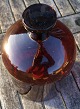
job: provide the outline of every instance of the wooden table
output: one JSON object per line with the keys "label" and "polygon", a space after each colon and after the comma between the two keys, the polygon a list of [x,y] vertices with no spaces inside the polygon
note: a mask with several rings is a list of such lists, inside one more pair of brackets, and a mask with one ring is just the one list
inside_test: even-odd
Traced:
{"label": "wooden table", "polygon": [[[76,41],[77,51],[77,55],[75,64],[71,72],[67,77],[60,81],[54,84],[54,83],[48,85],[48,87],[49,87],[53,86],[51,91],[48,96],[52,96],[52,99],[45,101],[42,98],[41,102],[31,101],[27,99],[26,98],[27,94],[25,95],[20,95],[15,89],[13,83],[2,62],[1,55],[0,56],[0,109],[80,109],[80,0],[0,0],[0,55],[1,53],[1,43],[5,33],[8,28],[12,24],[16,21],[21,18],[22,13],[25,8],[30,5],[36,3],[45,3],[51,6],[55,9],[57,13],[58,19],[62,21],[72,32]],[[41,86],[38,90],[37,88],[38,92],[36,99],[40,96],[41,93],[40,88],[44,88],[43,95],[44,97],[46,94],[46,85],[43,85],[45,86]]]}

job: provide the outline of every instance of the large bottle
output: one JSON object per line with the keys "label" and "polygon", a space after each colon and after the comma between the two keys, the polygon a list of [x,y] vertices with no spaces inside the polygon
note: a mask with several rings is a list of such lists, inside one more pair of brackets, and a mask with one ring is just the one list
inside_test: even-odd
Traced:
{"label": "large bottle", "polygon": [[[75,43],[72,33],[70,31],[61,21],[57,20],[56,13],[53,8],[45,4],[34,4],[25,9],[25,10],[22,15],[23,18],[20,20],[14,23],[7,31],[3,41],[2,50],[2,57],[4,64],[14,80],[18,81],[18,83],[14,82],[19,85],[22,80],[23,84],[40,85],[47,83],[55,82],[56,81],[61,79],[67,75],[71,69],[74,63],[75,59],[76,50]],[[21,87],[22,86],[18,87],[21,88]],[[25,91],[21,92],[24,93],[24,92]]]}

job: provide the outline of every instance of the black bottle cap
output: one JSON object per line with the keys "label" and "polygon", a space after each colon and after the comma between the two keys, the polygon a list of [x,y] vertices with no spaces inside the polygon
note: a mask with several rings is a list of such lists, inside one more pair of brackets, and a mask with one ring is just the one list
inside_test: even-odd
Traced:
{"label": "black bottle cap", "polygon": [[27,30],[32,31],[39,31],[37,32],[41,31],[40,32],[46,31],[50,29],[55,25],[57,18],[56,13],[54,9],[51,9],[53,8],[45,4],[34,4],[25,9],[22,15],[23,19],[23,22]]}

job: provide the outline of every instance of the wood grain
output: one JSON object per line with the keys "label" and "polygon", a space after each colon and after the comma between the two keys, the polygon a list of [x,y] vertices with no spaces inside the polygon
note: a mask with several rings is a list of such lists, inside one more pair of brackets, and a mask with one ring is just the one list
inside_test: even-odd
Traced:
{"label": "wood grain", "polygon": [[58,19],[60,20],[70,29],[72,33],[80,32],[80,27],[79,23],[80,13],[78,14],[72,15],[60,18]]}
{"label": "wood grain", "polygon": [[80,91],[80,53],[77,49],[77,53],[76,60],[74,66],[72,70],[72,73],[77,84]]}
{"label": "wood grain", "polygon": [[12,15],[11,11],[8,0],[0,0],[0,25],[3,33],[4,32],[5,32],[9,27],[13,22],[14,24],[14,19]]}
{"label": "wood grain", "polygon": [[43,97],[44,105],[45,109],[66,109],[64,102],[60,93],[58,93],[55,87],[55,84],[53,83],[49,84],[48,84],[44,86],[44,90]]}
{"label": "wood grain", "polygon": [[2,109],[1,100],[0,102],[0,109]]}
{"label": "wood grain", "polygon": [[22,103],[24,107],[24,109],[30,109],[28,108],[33,109],[43,109],[42,101],[43,93],[43,85],[41,86],[34,85],[36,86],[32,86],[30,91],[25,95],[21,95]]}
{"label": "wood grain", "polygon": [[2,33],[1,26],[0,27],[0,35]]}
{"label": "wood grain", "polygon": [[31,84],[28,84],[21,81],[17,79],[12,76],[11,77],[11,78],[15,87],[16,90],[21,94],[26,94],[30,91],[31,87]]}
{"label": "wood grain", "polygon": [[49,5],[56,11],[57,15],[57,17],[60,17],[61,16],[53,0],[39,0],[41,4],[42,3]]}
{"label": "wood grain", "polygon": [[67,109],[80,109],[80,91],[79,91],[77,86],[72,75],[73,74],[69,74],[67,77],[56,83],[57,90],[61,93],[65,102]]}
{"label": "wood grain", "polygon": [[26,97],[21,96],[23,107],[24,105],[24,109],[44,109],[42,105],[42,102],[37,102],[31,101],[28,99],[26,99]]}
{"label": "wood grain", "polygon": [[75,35],[74,33],[74,37],[77,45],[80,51],[80,33],[76,33]]}
{"label": "wood grain", "polygon": [[59,9],[59,10],[63,17],[64,16],[69,15],[74,13],[73,9],[72,8],[67,0],[54,0]]}
{"label": "wood grain", "polygon": [[25,6],[23,0],[9,0],[12,11],[15,18],[15,20],[21,19],[22,18],[22,14],[25,8]]}
{"label": "wood grain", "polygon": [[14,88],[14,86],[10,77],[9,75],[8,77],[8,73],[4,66],[2,62],[1,55],[0,58],[0,78],[1,76],[0,81],[1,81],[0,84],[0,97],[2,105],[2,109],[22,109],[21,102],[20,104],[19,98],[17,92]]}
{"label": "wood grain", "polygon": [[69,1],[71,4],[73,8],[73,9],[77,12],[75,13],[80,12],[80,0],[69,0]]}
{"label": "wood grain", "polygon": [[0,55],[1,53],[2,41],[4,36],[3,32],[1,35],[0,33]]}
{"label": "wood grain", "polygon": [[38,3],[39,3],[38,0],[24,0],[24,2],[26,6],[27,7],[33,4]]}
{"label": "wood grain", "polygon": [[[31,90],[28,94],[24,95],[21,96],[23,107],[24,105],[24,109],[30,109],[28,108],[35,109],[54,109],[52,108],[57,109],[55,108],[60,109],[66,109],[65,104],[64,106],[64,102],[61,95],[59,94],[61,93],[58,93],[55,87],[54,83],[50,83],[52,84],[45,84],[44,88],[43,86],[33,86]],[[29,101],[32,100],[34,101]],[[33,98],[30,98],[31,97]]]}

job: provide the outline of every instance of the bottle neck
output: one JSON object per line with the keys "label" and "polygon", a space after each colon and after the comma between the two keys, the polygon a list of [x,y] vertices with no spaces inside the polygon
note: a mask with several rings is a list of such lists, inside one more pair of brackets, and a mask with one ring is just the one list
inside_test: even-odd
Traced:
{"label": "bottle neck", "polygon": [[56,23],[57,17],[55,10],[51,7],[45,4],[34,4],[25,9],[22,15],[23,21],[22,19],[23,23],[23,24],[26,30],[29,31],[29,36],[34,40],[38,41],[42,41],[46,40],[49,36],[49,32],[53,27]]}
{"label": "bottle neck", "polygon": [[38,42],[40,41],[43,42],[41,41],[47,40],[48,36],[49,38],[49,33],[48,32],[38,33],[40,32],[33,33],[35,32],[28,32],[30,38]]}

